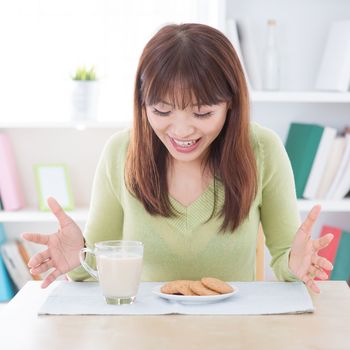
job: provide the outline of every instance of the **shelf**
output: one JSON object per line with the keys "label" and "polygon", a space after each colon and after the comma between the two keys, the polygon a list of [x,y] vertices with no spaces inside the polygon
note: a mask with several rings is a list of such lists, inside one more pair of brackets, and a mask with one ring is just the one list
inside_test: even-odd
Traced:
{"label": "shelf", "polygon": [[339,92],[329,92],[307,91],[278,91],[274,92],[260,91],[253,91],[250,93],[252,102],[270,102],[293,103],[350,103],[350,92],[343,93]]}
{"label": "shelf", "polygon": [[[0,222],[4,223],[33,222],[57,222],[57,220],[53,213],[49,212],[45,212],[33,209],[23,209],[25,210],[11,211],[0,211]],[[73,211],[67,211],[67,214],[74,220],[78,222],[86,222],[88,215],[88,208],[81,208]]]}
{"label": "shelf", "polygon": [[342,200],[333,200],[335,201],[327,200],[298,200],[298,204],[299,210],[303,212],[311,210],[313,206],[318,204],[321,205],[322,211],[323,212],[350,212],[350,199],[346,199]]}
{"label": "shelf", "polygon": [[[0,211],[0,222],[5,223],[32,222],[57,222],[56,217],[50,212],[43,212],[38,210],[32,209],[24,209],[26,210],[12,211]],[[298,207],[301,212],[309,211],[315,204],[320,204],[322,208],[322,212],[350,212],[350,199],[346,199],[344,200],[335,201],[317,200],[298,200]],[[72,219],[78,222],[86,222],[88,215],[88,208],[81,208],[67,213]]]}
{"label": "shelf", "polygon": [[79,130],[92,129],[111,129],[109,128],[121,129],[131,127],[133,121],[129,120],[121,120],[117,121],[112,121],[76,122],[40,122],[32,122],[28,123],[18,122],[0,122],[0,129],[23,129],[21,128],[30,129],[43,129],[47,128],[64,129],[75,129]]}
{"label": "shelf", "polygon": [[[335,103],[350,103],[350,92],[331,92],[309,91],[250,91],[251,103]],[[48,129],[52,128],[59,129],[74,129],[78,130],[95,129],[112,129],[110,128],[121,129],[132,127],[132,119],[128,120],[104,121],[96,121],[78,122],[74,121],[58,122],[51,122],[47,121],[37,122],[8,122],[0,121],[0,129]]]}

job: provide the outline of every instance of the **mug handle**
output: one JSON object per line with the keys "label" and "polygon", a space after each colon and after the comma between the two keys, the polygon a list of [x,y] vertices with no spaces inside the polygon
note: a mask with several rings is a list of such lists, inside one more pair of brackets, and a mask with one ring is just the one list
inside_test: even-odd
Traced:
{"label": "mug handle", "polygon": [[79,259],[81,264],[86,271],[93,277],[97,280],[99,280],[97,270],[95,270],[88,265],[85,260],[85,254],[88,253],[94,255],[94,251],[92,249],[84,247],[79,252]]}

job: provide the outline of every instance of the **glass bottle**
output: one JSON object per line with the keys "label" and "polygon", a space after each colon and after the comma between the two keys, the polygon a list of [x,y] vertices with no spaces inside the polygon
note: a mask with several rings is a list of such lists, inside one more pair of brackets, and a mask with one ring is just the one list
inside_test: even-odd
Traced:
{"label": "glass bottle", "polygon": [[266,44],[264,49],[263,64],[263,90],[279,90],[280,86],[280,65],[278,52],[276,42],[276,24],[277,24],[275,20],[270,19],[267,23],[267,33]]}

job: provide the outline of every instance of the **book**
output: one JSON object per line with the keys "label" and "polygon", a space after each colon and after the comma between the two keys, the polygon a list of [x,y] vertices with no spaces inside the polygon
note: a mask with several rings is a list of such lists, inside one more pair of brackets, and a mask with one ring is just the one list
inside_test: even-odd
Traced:
{"label": "book", "polygon": [[247,19],[239,19],[237,22],[237,27],[238,33],[240,40],[243,60],[244,60],[248,76],[252,86],[253,90],[262,90],[262,78],[255,45],[256,41],[256,38],[254,38],[251,21]]}
{"label": "book", "polygon": [[297,198],[302,198],[304,193],[305,187],[320,143],[324,129],[325,128],[317,124],[295,123],[291,123],[288,133],[285,147],[290,160],[294,175]]}
{"label": "book", "polygon": [[[29,259],[27,262],[27,259],[31,257],[38,253],[43,251],[43,246],[37,244],[32,242],[21,239],[19,241],[20,243],[24,248],[28,257],[26,260],[25,258],[25,263],[27,266]],[[36,275],[32,275],[33,280],[43,280],[53,271],[53,267],[47,271]],[[57,278],[60,279],[60,277]]]}
{"label": "book", "polygon": [[[329,233],[333,233],[334,237],[330,244],[326,247],[318,251],[318,255],[325,258],[331,262],[334,266],[337,252],[342,231],[341,228],[324,225],[321,230],[319,237],[322,237]],[[331,271],[325,270],[327,274],[329,278],[331,274]],[[320,280],[317,277],[316,280]]]}
{"label": "book", "polygon": [[11,211],[12,210],[17,210],[23,208],[25,204],[23,191],[22,190],[16,165],[15,156],[12,147],[10,139],[8,135],[4,133],[0,133],[0,190],[2,202],[5,210]]}
{"label": "book", "polygon": [[350,189],[350,134],[346,134],[345,139],[345,147],[338,169],[329,189],[326,194],[325,198],[335,200],[344,198]]}
{"label": "book", "polygon": [[350,233],[343,230],[342,232],[338,247],[334,264],[334,268],[331,274],[330,280],[343,280],[348,281],[350,274]]}
{"label": "book", "polygon": [[332,144],[329,156],[328,155],[327,165],[324,170],[321,181],[315,195],[316,199],[322,199],[326,197],[327,192],[328,192],[333,181],[339,169],[340,163],[343,156],[346,144],[346,140],[344,136],[339,136],[334,139]]}
{"label": "book", "polygon": [[10,240],[1,245],[1,253],[5,264],[9,274],[14,283],[19,290],[29,281],[33,280],[32,275],[30,274],[28,266],[24,262],[20,254],[16,240]]}
{"label": "book", "polygon": [[0,245],[6,242],[7,238],[5,231],[4,226],[1,222],[0,225]]}
{"label": "book", "polygon": [[242,53],[240,40],[238,30],[237,23],[235,19],[229,18],[231,19],[227,19],[226,24],[226,29],[227,35],[233,46],[240,61],[245,77],[249,91],[253,90],[252,89],[252,85],[248,75],[246,66]]}
{"label": "book", "polygon": [[[28,263],[30,259],[30,253],[27,249],[25,245],[22,241],[18,240],[16,240],[17,246],[20,254],[26,266],[28,266]],[[40,275],[36,274],[32,274],[32,279],[35,280],[40,280],[42,279]]]}
{"label": "book", "polygon": [[340,21],[334,21],[331,25],[325,46],[320,66],[315,85],[316,89],[321,90],[335,91],[344,92],[348,91],[350,82],[350,20],[342,20]]}
{"label": "book", "polygon": [[[4,262],[1,253],[0,256],[0,302],[3,302],[8,301],[15,295],[16,291],[15,285],[14,284],[9,275]],[[7,239],[4,228],[3,224],[0,223],[0,246],[5,243],[6,239]]]}
{"label": "book", "polygon": [[313,199],[317,198],[317,192],[323,177],[328,164],[329,157],[333,143],[336,137],[337,129],[329,127],[324,127],[322,135],[315,157],[305,188],[303,195],[304,198],[309,199]]}
{"label": "book", "polygon": [[2,257],[0,254],[0,302],[5,302],[11,300],[16,293],[16,288],[14,284],[9,275]]}

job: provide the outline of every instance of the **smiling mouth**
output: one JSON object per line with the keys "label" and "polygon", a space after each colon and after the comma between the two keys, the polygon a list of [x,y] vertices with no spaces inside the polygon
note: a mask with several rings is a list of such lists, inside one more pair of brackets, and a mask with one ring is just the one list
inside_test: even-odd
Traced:
{"label": "smiling mouth", "polygon": [[189,140],[183,141],[177,140],[173,138],[171,138],[177,145],[184,148],[188,148],[192,146],[197,143],[200,139],[200,138],[193,140]]}

